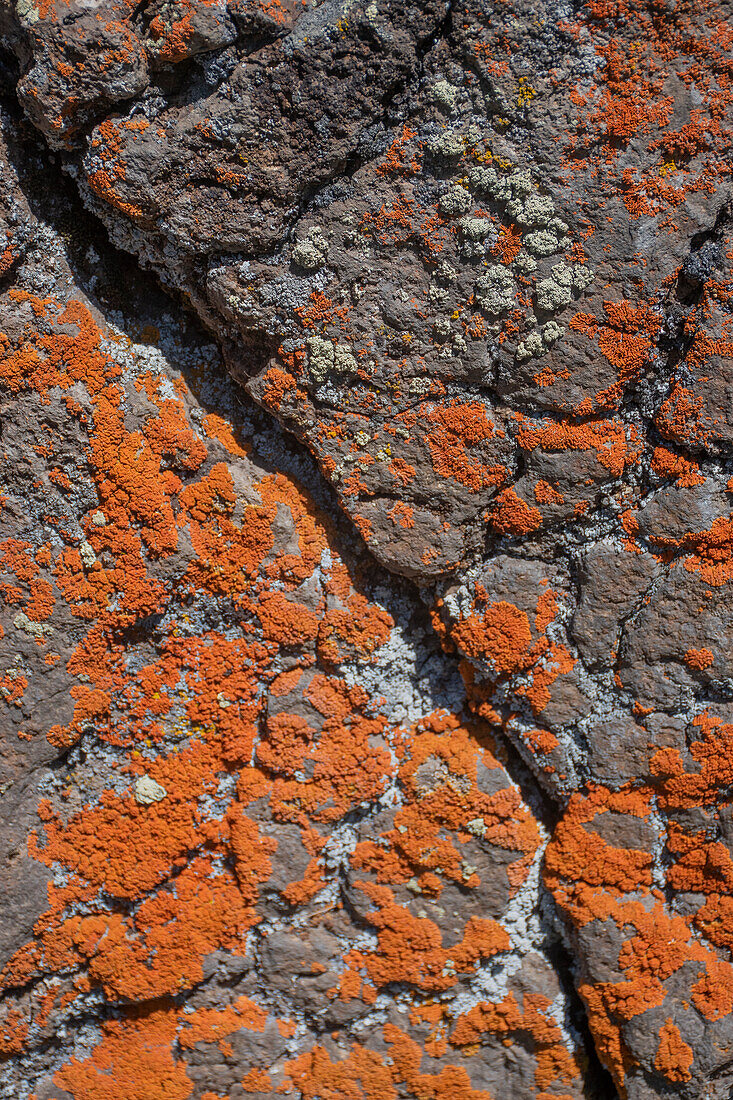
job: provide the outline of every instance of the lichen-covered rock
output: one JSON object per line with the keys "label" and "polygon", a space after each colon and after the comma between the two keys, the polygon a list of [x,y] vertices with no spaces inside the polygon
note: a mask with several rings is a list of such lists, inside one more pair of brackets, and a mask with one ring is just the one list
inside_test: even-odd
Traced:
{"label": "lichen-covered rock", "polygon": [[3,484],[0,542],[2,595],[3,861],[6,888],[0,901],[0,1091],[19,1100],[108,1100],[340,1095],[492,1098],[495,1094],[581,1100],[588,1063],[578,1012],[553,964],[558,940],[542,911],[539,869],[547,835],[508,773],[486,723],[467,720],[461,678],[430,632],[424,608],[409,589],[374,570],[342,521],[329,521],[314,470],[243,406],[212,345],[177,311],[165,311],[133,274],[115,310],[108,299],[121,275],[100,240],[84,242],[80,268],[53,226],[32,214],[22,195],[34,165],[25,163],[17,180],[13,144],[2,147],[6,221],[15,259],[0,296]]}
{"label": "lichen-covered rock", "polygon": [[[562,1020],[558,958],[548,951],[536,898],[548,890],[564,937],[597,1052],[623,1098],[725,1099],[733,1087],[730,771],[733,612],[731,78],[730,4],[633,0],[576,4],[475,0],[185,0],[133,5],[22,2],[4,10],[0,30],[17,66],[17,98],[115,240],[189,304],[219,344],[230,375],[308,448],[376,562],[418,585],[443,651],[423,629],[415,588],[377,571],[321,486],[324,519],[291,474],[302,467],[236,403],[235,391],[194,366],[202,344],[141,351],[125,308],[112,329],[23,201],[12,182],[0,201],[8,245],[0,260],[7,461],[6,697],[20,735],[8,754],[11,875],[30,884],[0,925],[22,1001],[58,979],[70,1021],[24,1001],[11,1007],[10,1043],[29,1018],[46,1020],[29,1038],[39,1053],[57,1022],[75,1036],[39,1086],[40,1100],[96,1095],[127,1051],[157,1049],[171,1095],[205,1099],[299,1091],[301,1096],[590,1095],[597,1079]],[[27,857],[22,843],[40,799],[43,826]],[[196,925],[197,890],[211,890],[212,918]],[[179,962],[179,937],[194,937],[196,963]],[[108,873],[103,836],[124,837]],[[81,779],[61,787],[58,754]],[[551,833],[538,886],[542,844],[539,817]],[[87,1040],[80,1023],[91,1016],[104,1030]]]}
{"label": "lichen-covered rock", "polygon": [[[75,171],[88,201],[120,241],[187,294],[225,343],[230,367],[255,397],[309,444],[374,553],[391,568],[420,577],[437,576],[482,551],[487,536],[526,535],[549,523],[585,522],[641,456],[649,416],[670,439],[688,417],[685,380],[660,387],[672,344],[685,347],[685,363],[725,354],[713,316],[701,328],[694,303],[724,255],[719,243],[728,195],[725,166],[728,43],[719,30],[724,12],[691,4],[669,19],[653,6],[634,5],[627,16],[593,3],[572,17],[552,7],[463,0],[459,4],[317,3],[217,7],[207,2],[137,10],[124,23],[155,74],[148,86],[114,94],[135,102],[76,135]],[[84,81],[70,74],[65,119],[85,89],[101,103],[114,98],[105,81],[86,72],[97,53],[89,46]],[[23,16],[15,32],[35,61],[20,88],[52,71]],[[696,410],[697,437],[711,440],[722,413],[707,414]],[[51,112],[34,87],[32,117],[49,133]],[[725,409],[721,381],[699,383],[719,388],[695,399]],[[49,28],[68,21],[47,14]],[[524,469],[528,437],[533,461]]]}

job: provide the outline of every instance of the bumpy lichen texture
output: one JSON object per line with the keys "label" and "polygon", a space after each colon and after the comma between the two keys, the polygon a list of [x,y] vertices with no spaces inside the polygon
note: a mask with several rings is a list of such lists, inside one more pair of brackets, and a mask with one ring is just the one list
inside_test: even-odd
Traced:
{"label": "bumpy lichen texture", "polygon": [[[58,713],[43,731],[54,751],[81,752],[85,729],[129,758],[129,785],[98,793],[100,822],[43,804],[32,875],[40,891],[44,857],[56,875],[56,910],[84,922],[100,889],[117,899],[120,925],[70,933],[68,951],[106,956],[88,996],[116,997],[104,946],[135,940],[125,982],[157,973],[195,866],[230,876],[247,912],[206,930],[211,953],[228,950],[226,936],[254,935],[274,855],[248,825],[255,805],[300,839],[299,879],[277,878],[281,904],[310,906],[338,878],[355,942],[339,941],[338,974],[324,988],[333,1003],[372,1003],[348,1050],[325,1039],[288,1059],[260,1039],[282,1077],[270,1085],[259,1062],[241,1090],[300,1089],[302,1096],[501,1095],[486,1038],[532,1050],[531,1069],[518,1055],[512,1088],[543,1096],[591,1087],[572,1076],[568,1038],[549,1039],[559,1010],[538,976],[464,1009],[455,988],[513,957],[516,903],[543,857],[541,892],[550,891],[598,1055],[622,1097],[727,1100],[733,1088],[733,839],[730,760],[733,741],[733,405],[732,12],[728,0],[593,0],[567,4],[534,0],[184,0],[150,3],[23,0],[0,16],[0,30],[21,66],[16,93],[28,117],[63,156],[84,200],[117,241],[184,297],[219,341],[230,373],[311,451],[374,559],[419,583],[448,667],[461,669],[472,726],[458,705],[417,707],[406,722],[376,700],[386,652],[394,654],[394,614],[370,594],[278,472],[237,474],[255,461],[216,402],[195,422],[174,403],[190,400],[130,367],[138,382],[110,382],[78,305],[10,298],[5,383],[15,408],[35,393],[64,392],[64,447],[40,440],[22,492],[83,493],[56,455],[84,454],[99,523],[34,508],[32,522],[54,533],[42,546],[16,535],[4,551],[13,629],[34,656],[53,652],[57,613],[69,617],[74,653],[44,665],[43,696]],[[490,733],[521,756],[552,833],[545,856],[507,778],[500,813],[477,762]],[[141,866],[124,839],[114,887],[100,880],[108,845],[80,843],[128,819],[150,856]],[[39,721],[29,660],[10,658],[4,680],[11,711]],[[191,766],[171,775],[150,756],[175,727]],[[100,1073],[138,1040],[112,1019]],[[33,952],[55,951],[66,935],[50,916],[36,928]],[[2,271],[18,266],[23,229],[10,222]],[[27,945],[18,943],[16,984],[36,983]],[[220,788],[221,764],[252,777],[229,795]],[[214,627],[198,593],[221,609],[227,627]],[[182,883],[158,901],[166,865]],[[403,987],[410,989],[412,1032],[401,1021]],[[189,793],[172,816],[171,790],[185,782]],[[472,854],[479,843],[493,851],[490,872]],[[29,505],[7,504],[14,532]],[[24,1010],[14,1010],[8,1034],[20,1035]],[[298,944],[316,942],[293,917]],[[181,969],[192,990],[206,979]]]}
{"label": "bumpy lichen texture", "polygon": [[[274,471],[258,453],[254,430],[211,346],[184,336],[183,319],[169,316],[160,332],[138,320],[133,300],[115,328],[94,308],[68,268],[59,236],[33,219],[18,195],[9,198],[6,219],[16,257],[0,303],[3,326],[0,386],[13,420],[2,436],[6,469],[2,506],[4,798],[10,888],[0,905],[3,938],[0,1015],[0,1091],[21,1100],[222,1100],[276,1096],[491,1100],[498,1093],[558,1100],[581,1100],[586,1058],[538,916],[538,870],[546,836],[501,763],[487,724],[462,717],[462,681],[432,639],[413,594],[363,576],[365,562],[292,472]],[[423,633],[419,658],[409,647]]]}

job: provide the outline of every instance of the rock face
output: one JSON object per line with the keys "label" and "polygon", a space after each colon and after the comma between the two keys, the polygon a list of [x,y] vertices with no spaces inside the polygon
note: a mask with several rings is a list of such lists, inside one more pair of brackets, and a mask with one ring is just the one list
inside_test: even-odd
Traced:
{"label": "rock face", "polygon": [[[0,12],[7,90],[0,207],[7,243],[0,265],[4,719],[3,842],[8,889],[0,917],[5,1088],[22,1100],[318,1098],[729,1098],[733,1093],[733,646],[732,6],[691,0],[545,4],[538,0],[163,0],[151,3],[20,0]],[[157,275],[167,298],[135,264]]]}

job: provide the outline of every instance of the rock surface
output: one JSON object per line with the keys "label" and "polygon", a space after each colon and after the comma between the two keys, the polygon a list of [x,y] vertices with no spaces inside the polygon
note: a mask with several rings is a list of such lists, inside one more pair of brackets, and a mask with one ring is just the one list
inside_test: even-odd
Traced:
{"label": "rock surface", "polygon": [[[731,4],[655,0],[546,4],[538,0],[152,0],[20,0],[0,11],[7,89],[0,206],[7,242],[0,264],[4,700],[4,858],[10,888],[2,905],[4,1087],[23,1100],[276,1097],[576,1098],[727,1100],[733,1093],[733,655],[732,76]],[[135,264],[156,274],[169,298]]]}

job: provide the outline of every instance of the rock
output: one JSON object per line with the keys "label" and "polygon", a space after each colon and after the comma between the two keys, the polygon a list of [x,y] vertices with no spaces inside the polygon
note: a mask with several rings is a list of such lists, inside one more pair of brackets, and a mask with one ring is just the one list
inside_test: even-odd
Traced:
{"label": "rock", "polygon": [[161,801],[166,798],[167,792],[164,787],[159,784],[149,776],[145,775],[136,781],[134,788],[134,794],[135,800],[139,805],[148,806]]}
{"label": "rock", "polygon": [[[537,873],[545,838],[485,727],[467,719],[461,677],[430,631],[426,609],[414,591],[376,567],[329,498],[314,465],[242,398],[203,331],[106,243],[60,182],[56,195],[39,186],[38,151],[20,119],[4,116],[3,195],[17,229],[10,277],[0,286],[3,508],[0,517],[3,739],[2,853],[7,889],[0,900],[0,1094],[73,1097],[144,1095],[311,1096],[324,1075],[348,1090],[365,1056],[384,1095],[453,1086],[467,1092],[505,1087],[530,1100],[537,1080],[581,1100],[587,1055],[583,1042],[557,1021],[580,1013],[550,962],[557,935],[541,913]],[[526,974],[542,974],[531,994],[515,985],[526,959]],[[480,836],[466,831],[480,817]]]}
{"label": "rock", "polygon": [[[31,1063],[38,1098],[83,1095],[99,1070],[153,1049],[161,1078],[142,1081],[148,1093],[247,1096],[336,1094],[518,1096],[726,1097],[731,1089],[733,996],[730,831],[733,582],[730,114],[728,5],[647,3],[566,7],[536,1],[184,0],[148,3],[23,0],[0,13],[4,84],[60,160],[87,210],[83,214],[17,113],[8,116],[0,242],[3,646],[9,874],[32,884],[0,920],[10,1095]],[[93,230],[91,216],[166,287],[167,299]],[[550,898],[577,992],[566,999],[549,922]],[[563,1019],[583,1007],[604,1078]],[[209,334],[178,321],[181,298]]]}

